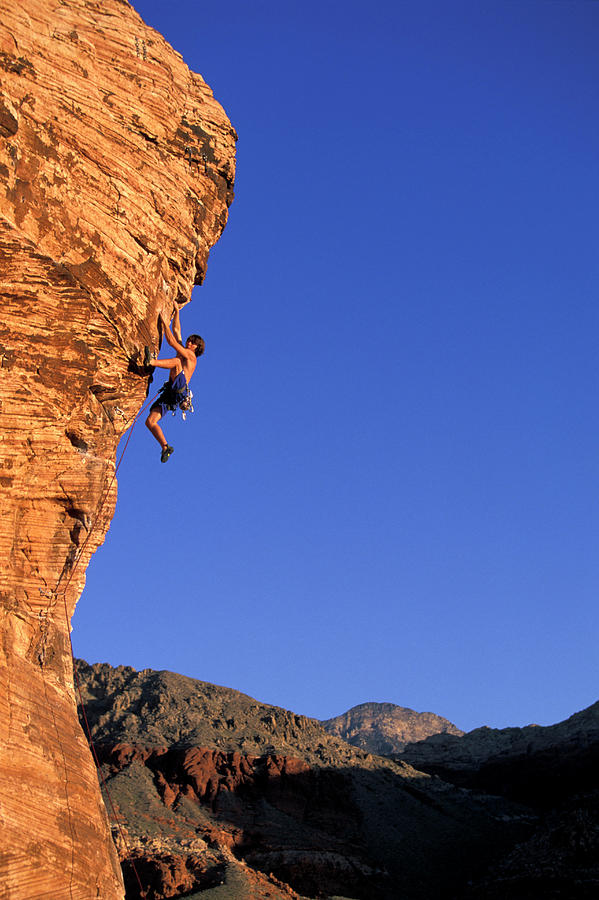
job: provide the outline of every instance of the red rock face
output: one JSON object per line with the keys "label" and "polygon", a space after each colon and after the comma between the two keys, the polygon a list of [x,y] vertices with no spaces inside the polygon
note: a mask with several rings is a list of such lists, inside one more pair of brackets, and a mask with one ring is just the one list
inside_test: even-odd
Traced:
{"label": "red rock face", "polygon": [[[141,896],[138,879],[149,896],[162,900],[226,883],[236,896],[283,898],[298,896],[287,880],[308,890],[309,896],[342,892],[351,882],[358,896],[386,897],[390,895],[381,891],[381,878],[361,860],[357,826],[361,815],[347,796],[349,784],[341,772],[313,768],[301,759],[279,754],[256,756],[204,747],[147,747],[122,743],[95,745],[114,796],[123,800],[125,820],[129,820],[132,832],[155,831],[157,822],[163,825],[161,838],[140,843],[133,839],[134,850],[121,845],[128,897],[134,900]],[[142,799],[143,785],[152,784],[165,807],[152,806],[151,791]],[[182,853],[182,838],[186,830],[193,836],[186,853]],[[371,881],[371,888],[365,893],[364,881]]]}
{"label": "red rock face", "polygon": [[463,885],[530,832],[529,812],[512,803],[457,789],[393,759],[373,756],[328,734],[318,722],[260,702],[237,691],[172,673],[79,662],[77,666],[88,721],[112,798],[129,841],[118,845],[125,864],[129,900],[139,897],[132,870],[133,860],[156,898],[176,897],[177,886],[203,897],[278,898],[294,891],[305,897],[339,896],[373,900],[459,896]]}
{"label": "red rock face", "polygon": [[260,796],[266,798],[270,804],[290,815],[303,816],[305,799],[303,790],[294,795],[289,786],[301,776],[309,780],[311,769],[303,760],[275,754],[260,757],[199,747],[183,748],[145,748],[134,745],[117,744],[114,747],[98,744],[97,751],[100,762],[106,764],[113,775],[136,761],[144,765],[152,772],[165,806],[171,808],[183,797],[207,805],[215,811],[220,796],[258,787]]}
{"label": "red rock face", "polygon": [[138,850],[123,861],[127,900],[139,900],[141,894],[139,884],[143,886],[144,893],[153,900],[168,900],[192,895],[197,897],[200,890],[207,898],[219,896],[210,889],[215,887],[221,896],[252,900],[307,900],[271,874],[267,875],[251,868],[231,855],[224,856],[222,850],[215,853],[209,851],[198,854],[188,853],[183,856],[164,851],[150,853]]}
{"label": "red rock face", "polygon": [[0,0],[0,483],[3,492],[0,537],[2,640],[0,655],[0,781],[2,785],[0,882],[10,898],[49,896],[57,898],[123,897],[123,887],[92,762],[77,721],[68,633],[89,558],[104,538],[116,503],[115,454],[117,443],[144,400],[147,384],[132,364],[145,344],[158,347],[157,315],[171,312],[175,298],[184,303],[204,277],[209,249],[220,236],[232,197],[235,133],[209,88],[124,0],[64,0]]}

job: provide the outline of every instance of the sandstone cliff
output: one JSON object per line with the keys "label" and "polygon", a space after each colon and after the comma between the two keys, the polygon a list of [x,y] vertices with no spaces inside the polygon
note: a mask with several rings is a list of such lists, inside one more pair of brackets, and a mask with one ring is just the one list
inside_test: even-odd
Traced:
{"label": "sandstone cliff", "polygon": [[203,78],[190,72],[180,57],[124,0],[0,0],[0,482],[3,494],[0,540],[2,639],[0,658],[0,895],[14,899],[47,896],[55,900],[123,897],[123,887],[92,762],[77,720],[69,642],[70,619],[84,582],[87,562],[104,537],[116,502],[115,453],[118,441],[144,399],[147,385],[134,366],[140,346],[158,346],[157,314],[171,311],[174,299],[184,303],[205,274],[208,253],[225,225],[234,179],[234,131]]}

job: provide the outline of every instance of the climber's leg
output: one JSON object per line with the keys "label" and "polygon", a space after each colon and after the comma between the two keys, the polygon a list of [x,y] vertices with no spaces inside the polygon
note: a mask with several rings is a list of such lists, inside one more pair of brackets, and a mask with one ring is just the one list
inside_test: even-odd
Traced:
{"label": "climber's leg", "polygon": [[145,422],[146,426],[160,444],[163,449],[168,446],[166,439],[162,430],[158,423],[162,416],[161,408],[157,407],[152,407],[148,416]]}

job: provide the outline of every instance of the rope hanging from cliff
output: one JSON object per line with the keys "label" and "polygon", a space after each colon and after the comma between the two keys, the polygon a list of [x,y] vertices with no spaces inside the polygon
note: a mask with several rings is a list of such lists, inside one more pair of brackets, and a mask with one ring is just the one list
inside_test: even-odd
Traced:
{"label": "rope hanging from cliff", "polygon": [[105,503],[109,495],[128,446],[135,424],[142,413],[157,398],[157,394],[143,405],[127,426],[129,433],[108,485],[102,496],[83,543],[72,566],[64,587],[59,593],[60,578],[57,584],[54,593],[56,600],[62,593],[68,638],[73,665],[74,679],[87,738],[106,798],[110,807],[111,813],[126,851],[137,882],[142,900],[146,900],[146,895],[139,875],[131,854],[130,846],[123,830],[105,779],[94,743],[84,704],[80,680],[75,661],[67,603],[66,594],[78,566],[83,556],[84,551],[97,523]]}
{"label": "rope hanging from cliff", "polygon": [[[81,684],[75,661],[73,646],[69,627],[68,634],[73,665],[74,679],[79,700],[79,705],[85,725],[86,735],[101,783],[120,837],[127,852],[129,862],[134,873],[139,888],[141,900],[146,900],[147,896],[145,892],[138,872],[131,854],[131,849],[123,829],[109,790],[108,785],[101,768],[101,764],[94,744],[83,700]],[[69,626],[68,613],[65,594],[65,612],[67,620]]]}
{"label": "rope hanging from cliff", "polygon": [[103,508],[112,488],[117,474],[124,457],[136,423],[141,414],[155,401],[159,394],[157,393],[144,404],[127,425],[126,431],[129,431],[127,438],[107,487],[101,497],[95,513],[91,520],[90,525],[85,539],[82,545],[79,549],[64,586],[60,591],[58,590],[62,576],[59,579],[54,592],[55,598],[63,594],[66,602],[66,592],[73,578],[75,572],[82,558],[87,545],[95,528]]}
{"label": "rope hanging from cliff", "polygon": [[[92,738],[91,729],[84,705],[80,680],[75,661],[73,646],[69,628],[68,634],[73,664],[73,672],[81,711],[85,725],[86,735],[102,785],[109,806],[120,837],[127,852],[129,862],[134,873],[139,888],[141,900],[147,900],[147,896],[143,886],[132,856],[130,845],[124,832],[105,778],[101,768],[101,764]],[[68,624],[68,613],[65,594],[65,612]]]}

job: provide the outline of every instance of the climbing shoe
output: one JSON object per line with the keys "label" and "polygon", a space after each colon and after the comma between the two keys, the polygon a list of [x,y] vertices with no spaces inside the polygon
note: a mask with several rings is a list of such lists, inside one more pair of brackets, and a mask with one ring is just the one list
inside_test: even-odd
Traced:
{"label": "climbing shoe", "polygon": [[174,448],[168,445],[163,448],[161,455],[161,463],[165,463],[169,459],[170,455],[174,452]]}
{"label": "climbing shoe", "polygon": [[152,363],[153,357],[149,346],[145,345],[144,347],[144,351],[143,364],[145,368],[153,368]]}

